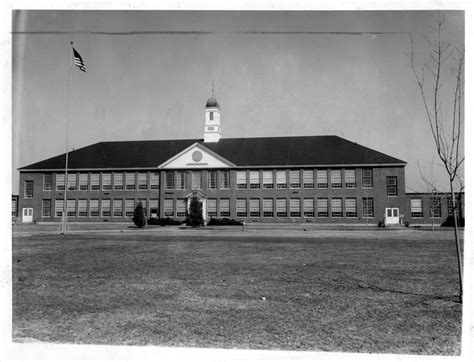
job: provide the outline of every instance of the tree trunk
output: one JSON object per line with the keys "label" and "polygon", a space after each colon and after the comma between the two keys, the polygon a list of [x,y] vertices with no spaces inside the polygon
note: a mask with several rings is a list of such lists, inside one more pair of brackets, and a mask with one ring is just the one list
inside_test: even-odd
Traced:
{"label": "tree trunk", "polygon": [[457,213],[458,205],[456,202],[455,194],[454,193],[452,181],[450,181],[450,186],[451,196],[453,204],[454,231],[456,245],[458,264],[459,275],[460,299],[461,304],[463,300],[463,271],[461,251],[458,233],[458,220]]}

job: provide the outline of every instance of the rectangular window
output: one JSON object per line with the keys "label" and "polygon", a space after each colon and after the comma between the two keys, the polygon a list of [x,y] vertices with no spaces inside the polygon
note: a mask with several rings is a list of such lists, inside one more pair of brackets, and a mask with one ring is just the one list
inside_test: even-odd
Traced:
{"label": "rectangular window", "polygon": [[157,218],[159,214],[159,199],[151,199],[149,200],[150,216],[152,218]]}
{"label": "rectangular window", "polygon": [[114,199],[113,202],[113,216],[116,217],[122,217],[123,215],[123,200],[121,199]]}
{"label": "rectangular window", "polygon": [[67,214],[68,218],[70,216],[75,217],[76,215],[76,200],[74,199],[68,199],[67,202]]}
{"label": "rectangular window", "polygon": [[326,198],[318,198],[317,201],[317,216],[320,217],[327,217],[329,216],[328,207],[328,199]]}
{"label": "rectangular window", "polygon": [[185,171],[180,171],[178,172],[177,173],[177,189],[183,190],[187,188],[187,172]]}
{"label": "rectangular window", "polygon": [[247,172],[245,171],[237,171],[236,176],[236,181],[238,190],[239,189],[243,189],[247,188]]}
{"label": "rectangular window", "polygon": [[147,173],[138,173],[138,189],[141,190],[147,190]]}
{"label": "rectangular window", "polygon": [[18,216],[17,215],[17,201],[16,199],[12,199],[12,217]]}
{"label": "rectangular window", "polygon": [[149,215],[148,214],[147,203],[147,199],[138,199],[136,206],[137,205],[140,203],[142,204],[143,211],[145,216]]}
{"label": "rectangular window", "polygon": [[236,202],[236,213],[237,217],[247,217],[247,200],[245,199],[237,199]]}
{"label": "rectangular window", "polygon": [[107,191],[112,189],[112,174],[110,173],[103,173],[102,176],[102,190]]}
{"label": "rectangular window", "polygon": [[371,169],[362,169],[362,188],[373,188],[373,170]]}
{"label": "rectangular window", "polygon": [[88,174],[84,173],[80,173],[79,176],[79,190],[87,190],[89,189],[88,184]]}
{"label": "rectangular window", "polygon": [[150,175],[150,189],[153,190],[159,189],[159,173],[157,172],[151,172]]}
{"label": "rectangular window", "polygon": [[317,188],[324,189],[328,188],[328,171],[326,170],[317,170]]}
{"label": "rectangular window", "polygon": [[42,217],[51,217],[51,200],[49,199],[43,199],[42,202]]}
{"label": "rectangular window", "polygon": [[342,171],[340,170],[331,170],[331,188],[342,188]]}
{"label": "rectangular window", "polygon": [[174,200],[172,199],[165,199],[164,202],[164,213],[165,217],[173,217],[174,215]]}
{"label": "rectangular window", "polygon": [[367,218],[373,218],[374,216],[374,199],[372,198],[368,198],[364,197],[363,199],[362,197],[362,217]]}
{"label": "rectangular window", "polygon": [[100,174],[98,173],[93,173],[89,176],[91,176],[91,190],[100,190]]}
{"label": "rectangular window", "polygon": [[229,189],[230,187],[230,171],[221,171],[221,189]]}
{"label": "rectangular window", "polygon": [[186,216],[186,212],[187,200],[185,199],[176,199],[176,216],[179,217],[184,217]]}
{"label": "rectangular window", "polygon": [[331,200],[331,216],[334,217],[341,217],[343,216],[342,207],[342,199],[340,198],[334,198],[332,199]]}
{"label": "rectangular window", "polygon": [[111,200],[109,199],[102,199],[101,202],[101,209],[102,217],[110,217],[111,215]]}
{"label": "rectangular window", "polygon": [[414,218],[422,218],[423,216],[422,203],[422,199],[412,199],[410,200],[411,204],[411,217]]}
{"label": "rectangular window", "polygon": [[310,189],[314,188],[314,174],[313,170],[304,170],[303,173],[303,185],[305,189]]}
{"label": "rectangular window", "polygon": [[277,199],[276,200],[276,216],[279,217],[287,217],[287,199],[279,198]]}
{"label": "rectangular window", "polygon": [[437,218],[441,218],[441,198],[436,196],[433,196],[429,198],[430,212],[430,217]]}
{"label": "rectangular window", "polygon": [[209,118],[211,121],[214,120],[214,112],[210,111],[212,112],[209,112]]}
{"label": "rectangular window", "polygon": [[250,217],[260,217],[260,200],[255,198],[251,198],[249,201],[249,207]]}
{"label": "rectangular window", "polygon": [[354,169],[352,169],[346,170],[348,169],[344,170],[345,182],[345,187],[348,188],[356,188],[356,174]]}
{"label": "rectangular window", "polygon": [[252,189],[256,189],[260,188],[260,172],[258,171],[250,171],[249,174],[250,188]]}
{"label": "rectangular window", "polygon": [[62,217],[62,215],[64,208],[64,200],[62,199],[56,199],[55,202],[55,216],[58,217]]}
{"label": "rectangular window", "polygon": [[202,172],[200,171],[193,171],[192,174],[192,185],[194,190],[197,189],[202,189]]}
{"label": "rectangular window", "polygon": [[263,171],[263,188],[267,189],[271,189],[274,187],[273,176],[273,171]]}
{"label": "rectangular window", "polygon": [[57,191],[61,191],[65,190],[65,175],[63,174],[56,174],[56,189]]}
{"label": "rectangular window", "polygon": [[276,178],[277,188],[280,189],[286,189],[287,187],[287,174],[286,170],[277,170],[276,173]]}
{"label": "rectangular window", "polygon": [[292,198],[290,200],[290,217],[301,217],[301,201],[300,199]]}
{"label": "rectangular window", "polygon": [[73,174],[68,174],[67,177],[68,190],[76,190],[77,184],[77,178],[75,173]]}
{"label": "rectangular window", "polygon": [[169,171],[167,172],[166,173],[166,180],[165,189],[169,190],[174,189],[174,171]]}
{"label": "rectangular window", "polygon": [[272,217],[274,216],[274,212],[273,199],[269,198],[265,198],[264,200],[263,198],[263,217]]}
{"label": "rectangular window", "polygon": [[126,190],[135,190],[136,188],[135,173],[127,173],[125,174]]}
{"label": "rectangular window", "polygon": [[135,203],[134,199],[126,199],[125,202],[125,216],[128,217],[133,217]]}
{"label": "rectangular window", "polygon": [[123,174],[121,173],[114,173],[114,190],[123,190]]}
{"label": "rectangular window", "polygon": [[[208,171],[208,189],[217,189],[217,171]],[[217,214],[217,211],[216,212]]]}
{"label": "rectangular window", "polygon": [[52,174],[44,174],[43,179],[43,191],[51,191],[52,189]]}
{"label": "rectangular window", "polygon": [[290,188],[300,188],[301,186],[300,175],[300,171],[298,170],[290,170],[289,172],[290,184]]}
{"label": "rectangular window", "polygon": [[24,184],[24,197],[25,199],[29,199],[33,198],[34,182],[31,180],[26,180]]}
{"label": "rectangular window", "polygon": [[93,217],[98,217],[99,215],[99,200],[97,199],[91,199],[89,202],[89,208],[90,216]]}
{"label": "rectangular window", "polygon": [[314,209],[314,199],[312,198],[305,198],[303,201],[303,209],[304,217],[313,217],[315,216]]}
{"label": "rectangular window", "polygon": [[86,217],[88,216],[87,201],[86,199],[82,199],[78,200],[78,216],[81,217]]}
{"label": "rectangular window", "polygon": [[397,176],[386,176],[386,186],[387,196],[398,196],[398,189],[397,180]]}
{"label": "rectangular window", "polygon": [[209,217],[217,217],[217,199],[208,199],[207,202],[207,213]]}
{"label": "rectangular window", "polygon": [[230,217],[230,199],[220,199],[219,203],[220,211],[220,217]]}
{"label": "rectangular window", "polygon": [[357,217],[357,207],[356,198],[346,198],[345,201],[345,214],[347,218],[352,218]]}

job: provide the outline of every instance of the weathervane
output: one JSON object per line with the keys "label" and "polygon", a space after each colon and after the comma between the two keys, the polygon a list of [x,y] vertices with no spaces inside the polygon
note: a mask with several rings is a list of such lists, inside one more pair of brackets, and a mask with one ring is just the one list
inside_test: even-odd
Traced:
{"label": "weathervane", "polygon": [[212,85],[212,91],[211,89],[212,94],[212,98],[214,98],[215,94],[215,88],[214,79]]}

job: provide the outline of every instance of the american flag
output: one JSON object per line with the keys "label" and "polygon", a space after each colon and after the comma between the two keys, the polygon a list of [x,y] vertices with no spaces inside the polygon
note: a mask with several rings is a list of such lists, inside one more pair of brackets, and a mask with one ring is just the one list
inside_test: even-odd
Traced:
{"label": "american flag", "polygon": [[78,52],[73,48],[74,58],[74,64],[79,67],[82,71],[86,72],[86,70],[84,62],[82,58]]}

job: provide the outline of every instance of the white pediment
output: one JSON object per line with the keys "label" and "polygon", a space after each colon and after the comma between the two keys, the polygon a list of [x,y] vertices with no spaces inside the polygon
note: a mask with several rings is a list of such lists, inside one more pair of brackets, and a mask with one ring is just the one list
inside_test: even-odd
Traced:
{"label": "white pediment", "polygon": [[185,169],[208,168],[223,168],[236,167],[233,163],[227,160],[199,143],[195,143],[170,159],[158,166],[158,168],[167,169]]}

